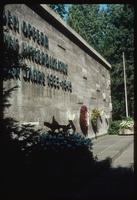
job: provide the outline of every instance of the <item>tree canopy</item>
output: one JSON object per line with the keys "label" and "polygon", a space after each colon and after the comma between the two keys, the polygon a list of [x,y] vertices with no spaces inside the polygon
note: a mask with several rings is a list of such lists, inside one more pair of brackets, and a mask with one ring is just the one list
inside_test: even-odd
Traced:
{"label": "tree canopy", "polygon": [[[113,119],[120,119],[125,117],[125,107],[124,84],[124,79],[122,53],[125,53],[127,85],[128,107],[130,116],[133,116],[134,92],[134,5],[130,4],[107,4],[107,7],[104,9],[100,9],[100,4],[73,4],[69,9],[67,20],[67,23],[77,32],[94,48],[112,65],[111,74],[111,85],[112,103],[113,111],[112,115]],[[50,7],[60,14],[63,19],[65,14],[65,4],[50,4]]]}
{"label": "tree canopy", "polygon": [[47,5],[51,8],[61,16],[61,18],[64,18],[66,13],[67,13],[66,9],[65,8],[65,4],[49,4]]}
{"label": "tree canopy", "polygon": [[134,89],[133,84],[134,86],[134,67],[133,69],[134,63],[134,55],[133,57],[134,49],[134,26],[133,28],[134,20],[134,6],[131,4],[108,4],[107,9],[101,10],[99,4],[73,4],[69,11],[68,24],[74,29],[93,47],[112,65],[111,76],[111,91],[112,97],[113,115],[113,119],[122,119],[125,115],[125,105],[124,88],[123,69],[122,52],[126,53],[125,54],[126,65],[127,87],[128,102],[129,114],[131,116],[133,116]]}

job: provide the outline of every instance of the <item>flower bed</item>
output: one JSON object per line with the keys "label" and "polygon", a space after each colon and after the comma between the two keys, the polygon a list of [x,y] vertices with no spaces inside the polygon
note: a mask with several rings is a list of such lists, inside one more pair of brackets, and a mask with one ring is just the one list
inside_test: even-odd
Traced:
{"label": "flower bed", "polygon": [[127,120],[122,120],[122,121],[119,126],[120,127],[119,134],[122,135],[129,135],[133,134],[134,130],[133,131],[134,123],[132,119],[125,119]]}

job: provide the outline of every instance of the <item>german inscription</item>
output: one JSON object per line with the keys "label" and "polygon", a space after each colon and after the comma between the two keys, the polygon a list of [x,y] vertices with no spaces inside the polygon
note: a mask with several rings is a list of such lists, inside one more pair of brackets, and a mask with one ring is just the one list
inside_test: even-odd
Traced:
{"label": "german inscription", "polygon": [[[33,41],[34,45],[36,43],[37,45],[41,47],[41,46],[45,48],[45,50],[41,51],[38,47],[36,48],[31,44],[25,41],[19,42],[18,38],[15,37],[15,36],[8,33],[8,29],[4,32],[4,41],[5,49],[16,52],[16,53],[21,55],[22,59],[31,61],[32,62],[43,67],[48,69],[49,68],[62,74],[67,78],[68,72],[68,65],[63,62],[60,60],[47,53],[47,50],[49,50],[49,41],[47,35],[40,31],[34,26],[24,21],[20,22],[17,16],[13,15],[8,9],[7,11],[3,13],[3,26],[4,26],[9,29],[13,32],[17,34],[21,34],[26,38]],[[45,73],[37,69],[32,66],[26,66],[23,68],[18,67],[20,66],[13,66],[8,70],[8,74],[9,78],[15,78],[21,80],[21,76],[23,77],[24,81],[30,81],[40,85],[45,86],[47,81],[47,83],[48,87],[53,87],[59,89],[61,88],[66,91],[72,92],[72,86],[71,81],[67,80],[66,79],[62,80],[57,76],[53,74],[47,74],[45,77]]]}

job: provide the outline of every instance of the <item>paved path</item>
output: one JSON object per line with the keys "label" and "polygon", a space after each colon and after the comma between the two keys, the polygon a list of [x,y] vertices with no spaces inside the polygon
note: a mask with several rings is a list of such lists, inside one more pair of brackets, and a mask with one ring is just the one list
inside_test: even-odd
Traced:
{"label": "paved path", "polygon": [[114,167],[120,167],[118,166],[125,167],[133,167],[134,163],[134,147],[133,143],[131,144],[130,144],[126,150],[116,159],[115,160],[112,165]]}
{"label": "paved path", "polygon": [[98,157],[98,160],[102,160],[108,158],[106,157],[110,157],[112,160],[114,168],[115,167],[120,165],[126,167],[131,166],[131,162],[133,166],[133,142],[134,138],[133,135],[128,136],[110,135],[106,135],[104,136],[103,136],[93,140],[93,154]]}

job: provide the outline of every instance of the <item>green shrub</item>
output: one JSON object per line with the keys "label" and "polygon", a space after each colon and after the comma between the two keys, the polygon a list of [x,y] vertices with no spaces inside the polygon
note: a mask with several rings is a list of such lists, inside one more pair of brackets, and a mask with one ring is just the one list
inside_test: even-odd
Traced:
{"label": "green shrub", "polygon": [[53,133],[49,131],[48,133],[43,133],[40,137],[40,141],[41,147],[45,150],[62,151],[72,149],[76,150],[77,149],[87,149],[91,150],[92,148],[92,144],[91,139],[85,137],[80,135],[81,134],[72,134],[66,135],[61,133],[61,132],[57,134]]}
{"label": "green shrub", "polygon": [[116,120],[118,121],[111,121],[109,126],[108,133],[109,134],[114,135],[118,135],[119,133],[121,120]]}

